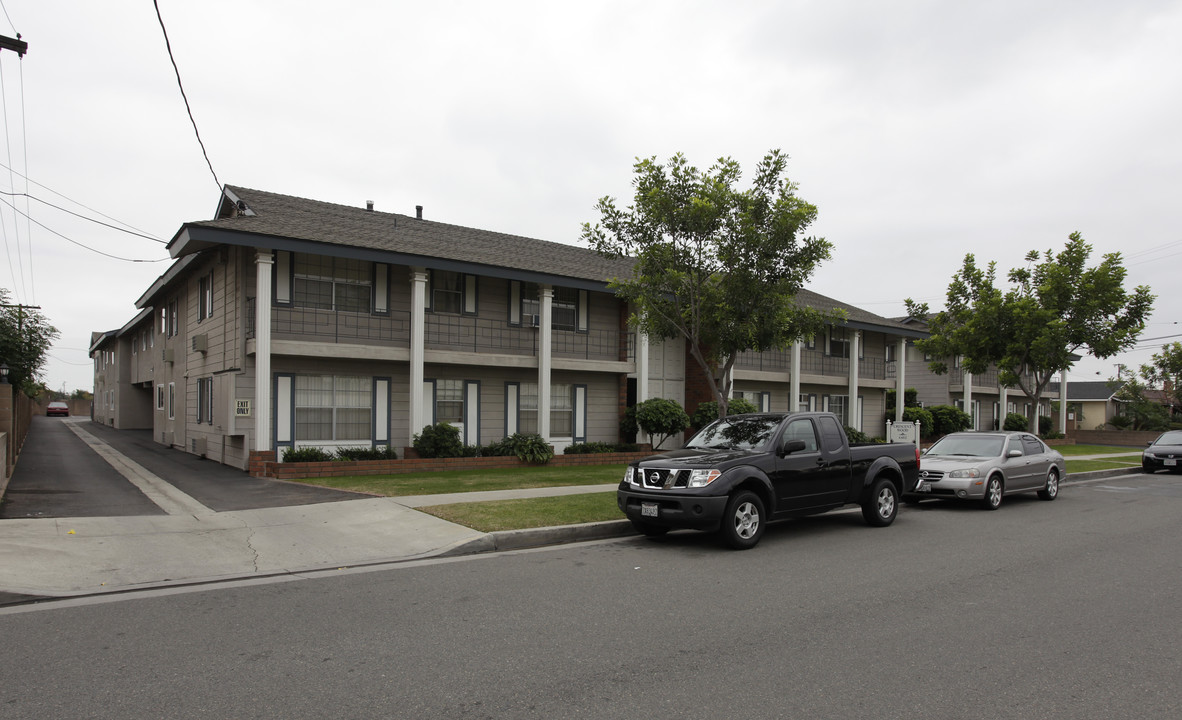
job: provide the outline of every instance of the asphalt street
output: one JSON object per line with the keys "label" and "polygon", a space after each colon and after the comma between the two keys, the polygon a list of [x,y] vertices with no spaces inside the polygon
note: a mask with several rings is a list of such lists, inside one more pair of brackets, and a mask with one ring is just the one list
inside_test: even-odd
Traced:
{"label": "asphalt street", "polygon": [[493,718],[779,717],[783,718],[1152,719],[1181,717],[1182,575],[1182,477],[1129,475],[1065,487],[1054,503],[1014,496],[994,513],[951,502],[930,502],[904,510],[891,528],[867,528],[855,512],[773,524],[757,549],[728,552],[706,534],[678,531],[658,541],[636,538],[334,572],[200,588],[175,588],[0,609],[6,659],[0,666],[0,717]]}

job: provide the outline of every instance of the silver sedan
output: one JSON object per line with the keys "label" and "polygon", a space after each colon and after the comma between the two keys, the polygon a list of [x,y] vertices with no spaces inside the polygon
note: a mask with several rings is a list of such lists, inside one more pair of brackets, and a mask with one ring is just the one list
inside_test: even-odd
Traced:
{"label": "silver sedan", "polygon": [[937,441],[922,455],[920,480],[915,493],[906,498],[912,501],[928,497],[938,497],[977,500],[987,509],[994,510],[1000,506],[1004,495],[1022,492],[1037,492],[1040,499],[1053,501],[1058,493],[1060,480],[1066,475],[1064,457],[1028,432],[1002,432],[986,433],[964,432],[950,434]]}

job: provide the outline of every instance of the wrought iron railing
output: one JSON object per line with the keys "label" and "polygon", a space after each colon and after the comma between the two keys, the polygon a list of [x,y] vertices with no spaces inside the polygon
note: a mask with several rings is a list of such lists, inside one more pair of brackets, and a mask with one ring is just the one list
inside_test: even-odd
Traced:
{"label": "wrought iron railing", "polygon": [[602,360],[627,360],[634,357],[633,352],[632,334],[624,331],[593,330],[582,332],[555,330],[552,334],[552,354],[555,357]]}
{"label": "wrought iron railing", "polygon": [[436,314],[426,314],[426,347],[434,349],[533,356],[537,354],[537,332],[536,328],[512,326],[505,322],[473,317]]}
{"label": "wrought iron railing", "polygon": [[791,352],[783,350],[766,350],[761,352],[747,351],[740,353],[735,359],[735,368],[760,371],[777,372],[789,372],[791,368]]}

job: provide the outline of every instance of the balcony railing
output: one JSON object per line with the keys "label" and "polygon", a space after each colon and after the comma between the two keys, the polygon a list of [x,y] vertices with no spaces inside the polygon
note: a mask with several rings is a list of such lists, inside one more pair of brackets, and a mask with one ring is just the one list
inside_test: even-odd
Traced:
{"label": "balcony railing", "polygon": [[[972,375],[972,385],[975,387],[997,388],[999,384],[998,370],[990,370],[984,373]],[[964,372],[963,368],[952,368],[949,373],[950,381],[950,385],[964,385]]]}
{"label": "balcony railing", "polygon": [[791,369],[791,351],[779,350],[768,350],[762,352],[746,351],[739,354],[735,362],[735,368],[749,370],[788,373]]}
{"label": "balcony railing", "polygon": [[625,361],[633,358],[633,334],[623,331],[592,330],[585,332],[576,332],[561,330],[555,330],[552,335],[552,353],[554,357],[600,360]]}
{"label": "balcony railing", "polygon": [[[306,308],[288,308],[272,307],[272,337],[279,339],[402,346],[410,346],[410,319],[408,311],[392,311],[389,317]],[[535,327],[511,325],[503,321],[472,317],[429,313],[425,317],[425,346],[430,349],[480,353],[498,353],[536,357],[539,332]],[[553,357],[624,361],[635,358],[634,334],[621,331],[594,330],[587,332],[556,330],[552,333]],[[247,298],[245,324],[248,339],[256,336],[255,298]]]}
{"label": "balcony railing", "polygon": [[429,313],[426,317],[426,347],[433,349],[535,356],[537,352],[537,330],[529,327],[510,326],[506,322],[470,317]]}
{"label": "balcony railing", "polygon": [[802,374],[849,377],[849,359],[827,355],[819,351],[806,349],[801,351],[801,364]]}

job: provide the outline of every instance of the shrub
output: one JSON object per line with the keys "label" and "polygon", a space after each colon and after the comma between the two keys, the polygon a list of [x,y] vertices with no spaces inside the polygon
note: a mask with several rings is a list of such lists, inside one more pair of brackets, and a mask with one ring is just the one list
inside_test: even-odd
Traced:
{"label": "shrub", "polygon": [[505,439],[505,443],[512,449],[512,454],[523,462],[533,464],[546,464],[553,456],[553,448],[540,435],[517,433]]}
{"label": "shrub", "polygon": [[369,447],[356,447],[338,448],[335,453],[336,459],[344,461],[377,460],[398,459],[396,450],[391,446],[386,446],[381,448]]}
{"label": "shrub", "polygon": [[673,400],[662,398],[653,398],[635,405],[636,421],[639,427],[652,438],[654,448],[660,447],[666,439],[686,429],[690,423],[690,419],[680,404]]}
{"label": "shrub", "polygon": [[[690,420],[691,426],[699,430],[718,418],[718,404],[714,401],[699,404]],[[730,398],[728,405],[728,415],[758,412],[758,408],[752,402],[740,397]]]}
{"label": "shrub", "polygon": [[919,407],[904,407],[903,418],[904,422],[916,422],[920,423],[920,432],[922,437],[929,437],[933,435],[935,430],[935,423],[931,412],[925,408]]}
{"label": "shrub", "polygon": [[967,430],[971,425],[971,417],[965,412],[953,406],[945,405],[940,405],[927,408],[931,413],[934,425],[933,430],[935,434],[942,435]]}
{"label": "shrub", "polygon": [[462,456],[464,447],[461,441],[459,429],[445,422],[423,427],[422,434],[416,434],[413,438],[412,445],[421,458],[446,458]]}
{"label": "shrub", "polygon": [[634,443],[627,443],[615,444],[600,442],[590,442],[588,443],[579,443],[570,445],[564,448],[564,454],[589,454],[635,452],[639,450],[639,446]]}
{"label": "shrub", "polygon": [[1029,421],[1023,414],[1011,412],[1007,414],[1004,422],[1003,429],[1007,431],[1023,431],[1028,430]]}
{"label": "shrub", "polygon": [[849,426],[844,426],[845,432],[847,436],[849,443],[853,444],[864,443],[868,443],[872,442],[869,436],[864,433]]}
{"label": "shrub", "polygon": [[284,450],[282,457],[282,462],[318,462],[331,461],[333,458],[333,454],[327,451],[317,447],[309,447],[297,448],[291,447]]}
{"label": "shrub", "polygon": [[1038,435],[1045,437],[1050,433],[1052,428],[1052,418],[1047,416],[1039,416],[1038,421]]}

